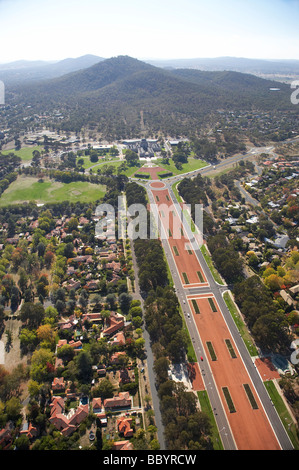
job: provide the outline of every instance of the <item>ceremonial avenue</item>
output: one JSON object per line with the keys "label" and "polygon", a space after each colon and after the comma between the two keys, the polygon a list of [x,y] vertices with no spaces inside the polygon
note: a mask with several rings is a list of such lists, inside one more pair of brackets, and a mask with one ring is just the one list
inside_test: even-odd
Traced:
{"label": "ceremonial avenue", "polygon": [[[132,204],[126,209],[124,206],[122,197],[118,197],[118,208],[117,215],[113,206],[109,204],[100,204],[96,209],[96,216],[102,217],[97,223],[95,229],[95,238],[102,238],[107,240],[115,238],[116,233],[116,217],[118,220],[118,238],[122,238],[124,235],[131,240],[142,239],[156,239],[158,238],[167,240],[171,222],[171,216],[176,212],[182,224],[189,223],[186,214],[191,214],[191,205],[185,203],[181,204],[176,203],[172,204],[159,204],[159,207],[154,203],[150,203],[147,207],[141,204]],[[201,236],[201,241],[197,236],[197,241],[202,245],[203,221],[203,204],[195,204],[195,215],[194,219],[195,225],[198,229],[197,234]],[[173,239],[180,240],[183,238],[181,226],[178,224],[173,226],[171,235]],[[148,230],[148,209],[150,214],[150,226]],[[160,216],[163,218],[163,230],[161,230],[162,224]]]}

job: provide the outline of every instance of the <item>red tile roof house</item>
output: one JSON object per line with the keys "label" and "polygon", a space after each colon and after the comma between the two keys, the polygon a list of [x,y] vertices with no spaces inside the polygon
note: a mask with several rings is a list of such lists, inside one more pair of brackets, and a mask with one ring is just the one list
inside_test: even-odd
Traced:
{"label": "red tile roof house", "polygon": [[67,269],[67,270],[66,274],[69,275],[71,275],[75,273],[76,271],[76,270],[73,266],[69,266]]}
{"label": "red tile roof house", "polygon": [[89,412],[89,405],[79,405],[77,409],[72,409],[67,416],[64,414],[65,406],[63,398],[54,396],[50,405],[51,411],[51,415],[49,420],[64,436],[68,436],[72,434],[77,428],[80,423],[88,416]]}
{"label": "red tile roof house", "polygon": [[65,395],[67,399],[74,399],[78,398],[76,390],[76,386],[75,388],[74,385],[71,381],[68,381],[67,387],[65,391]]}
{"label": "red tile roof house", "polygon": [[112,450],[118,450],[116,451],[123,450],[132,450],[134,449],[132,443],[130,441],[126,440],[122,441],[120,441],[114,442]]}
{"label": "red tile roof house", "polygon": [[20,430],[20,435],[24,435],[24,434],[30,439],[32,439],[38,436],[39,432],[37,428],[38,427],[33,426],[32,423],[29,423],[29,426],[27,422],[26,423],[25,422],[21,431]]}
{"label": "red tile roof house", "polygon": [[89,264],[93,263],[93,259],[91,255],[80,255],[82,256],[73,257],[75,258],[70,258],[69,262],[74,263],[85,263]]}
{"label": "red tile roof house", "polygon": [[79,222],[80,225],[84,224],[88,224],[89,222],[89,220],[88,219],[84,217],[80,217]]}
{"label": "red tile roof house", "polygon": [[98,398],[93,398],[92,403],[92,409],[94,413],[101,413],[103,411],[102,406],[102,401],[100,397],[96,397]]}
{"label": "red tile roof house", "polygon": [[124,416],[119,417],[117,420],[118,431],[126,437],[126,438],[134,436],[133,435],[133,429],[131,428],[132,418],[128,418]]}
{"label": "red tile roof house", "polygon": [[105,377],[106,375],[106,366],[104,365],[99,365],[97,368],[97,373],[99,377]]}
{"label": "red tile roof house", "polygon": [[86,288],[89,290],[94,290],[98,289],[99,283],[98,285],[98,281],[92,280],[91,280],[86,284]]}
{"label": "red tile roof house", "polygon": [[125,350],[120,352],[115,352],[115,353],[111,355],[110,362],[112,364],[117,364],[119,361],[119,357],[121,356],[125,356],[126,354]]}
{"label": "red tile roof house", "polygon": [[110,317],[107,321],[109,325],[106,329],[102,331],[102,336],[109,336],[117,331],[123,327],[124,327],[125,322],[124,321],[124,317],[121,316],[114,312],[112,312]]}
{"label": "red tile roof house", "polygon": [[107,263],[106,266],[107,269],[112,269],[117,275],[121,270],[121,266],[120,262],[118,262],[112,261],[111,263]]}
{"label": "red tile roof house", "polygon": [[82,322],[83,324],[85,320],[89,320],[91,322],[95,322],[102,321],[102,317],[101,312],[96,312],[94,313],[88,313],[83,315],[82,318]]}
{"label": "red tile roof house", "polygon": [[130,398],[129,392],[119,392],[119,395],[112,398],[105,399],[104,401],[104,405],[105,409],[107,409],[122,408],[131,407],[132,403],[131,396]]}
{"label": "red tile roof house", "polygon": [[55,359],[55,363],[54,370],[57,371],[57,369],[61,367],[62,368],[64,368],[64,363],[62,359],[57,357]]}
{"label": "red tile roof house", "polygon": [[64,391],[66,387],[66,384],[63,377],[62,376],[61,378],[55,377],[52,383],[52,390],[55,391]]}
{"label": "red tile roof house", "polygon": [[65,339],[60,339],[57,344],[57,348],[61,348],[60,347],[68,344],[67,340]]}
{"label": "red tile roof house", "polygon": [[94,414],[96,414],[99,419],[104,419],[106,418],[106,414],[103,406],[101,398],[93,398],[92,403],[92,410]]}
{"label": "red tile roof house", "polygon": [[73,329],[74,325],[70,322],[63,322],[65,323],[61,323],[59,326],[60,329],[63,330],[67,330],[71,331]]}
{"label": "red tile roof house", "polygon": [[61,339],[63,340],[59,340],[56,346],[56,351],[57,353],[57,349],[63,346],[64,345],[68,344],[72,347],[73,347],[75,351],[78,351],[82,349],[82,342],[80,340],[75,342],[76,341],[72,340],[68,343],[66,339]]}
{"label": "red tile roof house", "polygon": [[119,332],[114,336],[113,337],[111,341],[109,341],[109,344],[113,345],[117,345],[117,346],[121,345],[125,345],[125,337],[123,331]]}
{"label": "red tile roof house", "polygon": [[78,321],[74,315],[72,315],[67,319],[63,319],[58,322],[58,325],[60,329],[69,329],[69,325],[71,325],[72,328],[76,326],[78,322]]}
{"label": "red tile roof house", "polygon": [[68,344],[72,347],[73,347],[75,351],[78,351],[82,349],[82,343],[79,339],[78,341],[71,340]]}
{"label": "red tile roof house", "polygon": [[63,286],[69,291],[73,289],[75,289],[75,290],[81,287],[81,282],[79,281],[73,280],[75,279],[70,279],[67,283],[67,281],[63,283]]}

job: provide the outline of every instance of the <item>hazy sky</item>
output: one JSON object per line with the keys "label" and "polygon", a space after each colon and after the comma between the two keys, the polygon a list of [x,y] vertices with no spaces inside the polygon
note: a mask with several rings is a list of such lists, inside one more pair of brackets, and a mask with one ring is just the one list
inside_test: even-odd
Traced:
{"label": "hazy sky", "polygon": [[185,58],[229,56],[255,58],[282,59],[299,59],[299,0],[128,0],[0,0],[0,63],[22,59],[33,60],[58,60],[68,57],[76,57],[86,54],[93,54],[106,58],[119,55],[129,55],[139,59],[162,58]]}

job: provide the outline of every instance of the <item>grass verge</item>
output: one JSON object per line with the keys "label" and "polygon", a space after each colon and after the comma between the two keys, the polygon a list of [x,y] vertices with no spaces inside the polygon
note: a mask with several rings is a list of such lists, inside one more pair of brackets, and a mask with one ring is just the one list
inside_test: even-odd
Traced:
{"label": "grass verge", "polygon": [[238,329],[249,352],[252,357],[257,356],[258,356],[258,352],[252,340],[247,328],[242,319],[234,302],[229,293],[230,292],[225,292],[223,295],[224,300],[229,310]]}
{"label": "grass verge", "polygon": [[212,259],[208,252],[206,247],[203,244],[200,248],[202,254],[212,274],[214,279],[218,284],[223,285],[224,285],[224,283],[221,278],[213,263]]}
{"label": "grass verge", "polygon": [[274,405],[281,420],[292,443],[295,449],[295,450],[299,450],[299,441],[296,430],[296,426],[293,421],[282,398],[279,393],[273,381],[265,381],[264,384]]}
{"label": "grass verge", "polygon": [[224,450],[216,422],[212,408],[206,391],[199,391],[197,392],[198,398],[200,403],[201,411],[207,415],[209,419],[211,427],[211,437],[214,451],[215,450]]}

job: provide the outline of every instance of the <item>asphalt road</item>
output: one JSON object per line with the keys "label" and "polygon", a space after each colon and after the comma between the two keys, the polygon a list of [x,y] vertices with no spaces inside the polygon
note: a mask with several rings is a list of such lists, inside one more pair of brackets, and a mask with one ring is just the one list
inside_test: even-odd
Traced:
{"label": "asphalt road", "polygon": [[[290,450],[294,448],[271,400],[262,380],[243,340],[237,328],[233,319],[223,298],[223,294],[226,289],[216,283],[199,248],[199,247],[195,250],[199,261],[204,270],[205,274],[208,278],[211,290],[215,297],[222,312],[227,325],[230,331],[250,377],[274,431],[279,442],[283,450]],[[189,236],[192,234],[189,226],[185,229],[189,231]],[[175,195],[172,191],[172,197]]]}
{"label": "asphalt road", "polygon": [[[291,450],[293,447],[282,423],[264,385],[253,361],[237,328],[222,296],[223,292],[227,290],[227,286],[222,286],[216,283],[208,267],[190,228],[189,224],[185,221],[184,226],[200,264],[209,283],[209,287],[184,289],[181,282],[173,257],[173,255],[168,243],[166,234],[164,233],[162,242],[172,275],[177,295],[180,302],[201,371],[206,390],[208,394],[223,445],[225,450],[235,450],[236,446],[228,421],[220,400],[218,392],[200,337],[193,319],[192,313],[187,301],[186,295],[189,293],[196,293],[211,292],[215,297],[222,312],[227,325],[233,338],[257,393],[263,406],[265,412],[283,450]],[[169,191],[173,203],[178,203],[171,188],[173,181],[166,181],[166,186]],[[145,184],[148,194],[150,203],[156,204],[151,191],[150,184],[152,181]]]}
{"label": "asphalt road", "polygon": [[[189,332],[205,386],[206,391],[207,391],[221,438],[225,450],[236,450],[236,447],[225,412],[224,412],[209,364],[196,326],[190,309],[187,302],[186,291],[183,287],[174,261],[172,252],[168,243],[166,235],[164,231],[162,239],[162,243],[172,276],[178,299],[179,299]],[[155,205],[155,201],[149,186],[150,185],[146,185],[150,203]],[[208,281],[213,280],[212,276],[209,270],[207,272],[207,277]],[[169,185],[168,186],[173,201],[176,201],[173,193]],[[186,229],[189,233],[189,225]],[[201,357],[203,357],[203,361],[201,361]]]}

